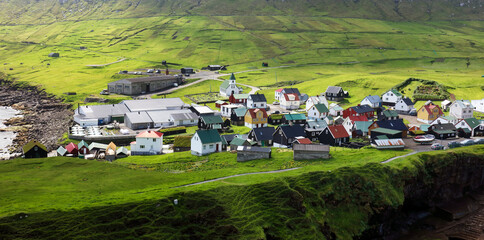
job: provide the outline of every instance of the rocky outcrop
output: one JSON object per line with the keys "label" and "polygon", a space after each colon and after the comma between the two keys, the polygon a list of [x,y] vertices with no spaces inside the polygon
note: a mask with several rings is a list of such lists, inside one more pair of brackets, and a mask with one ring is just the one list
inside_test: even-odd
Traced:
{"label": "rocky outcrop", "polygon": [[59,139],[61,139],[64,133],[68,131],[68,127],[72,122],[72,117],[73,113],[71,109],[71,105],[64,104],[61,99],[47,93],[43,90],[35,86],[31,86],[26,84],[21,84],[13,81],[4,76],[0,76],[0,106],[9,106],[22,111],[23,118],[13,118],[5,124],[17,132],[17,136],[13,143],[13,151],[18,153],[23,145],[32,139],[35,139],[43,143],[50,151],[57,147]]}

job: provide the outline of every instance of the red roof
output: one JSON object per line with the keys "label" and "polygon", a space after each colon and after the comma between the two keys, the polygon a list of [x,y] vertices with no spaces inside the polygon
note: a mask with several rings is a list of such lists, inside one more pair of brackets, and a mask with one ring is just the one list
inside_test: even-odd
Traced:
{"label": "red roof", "polygon": [[437,108],[439,112],[438,113],[439,115],[443,115],[443,113],[440,107],[439,106],[432,103],[430,103],[430,104],[422,106],[429,114],[433,114],[433,112],[432,112],[434,108]]}
{"label": "red roof", "polygon": [[136,141],[134,141],[129,144],[131,145],[132,144],[136,144]]}
{"label": "red roof", "polygon": [[158,132],[154,131],[145,131],[141,133],[136,136],[137,139],[139,137],[144,138],[161,138],[163,134],[163,133]]}
{"label": "red roof", "polygon": [[252,118],[257,118],[256,113],[260,111],[262,111],[263,115],[263,118],[267,118],[268,117],[267,113],[265,109],[261,109],[258,108],[254,109],[248,109],[248,113],[250,114]]}
{"label": "red roof", "polygon": [[[285,100],[288,101],[298,101],[300,100],[298,95],[294,93],[290,93],[288,94],[284,94]],[[295,97],[294,98],[293,100],[289,99],[290,94],[291,95]]]}
{"label": "red roof", "polygon": [[78,147],[77,145],[73,143],[69,143],[66,147],[66,150],[70,153],[72,154],[73,152],[74,154],[78,152]]}
{"label": "red roof", "polygon": [[351,116],[350,114],[349,118],[352,122],[359,121],[369,121],[366,115],[355,116]]}
{"label": "red roof", "polygon": [[274,92],[282,92],[283,88],[279,88],[281,89],[278,89]]}
{"label": "red roof", "polygon": [[342,126],[344,125],[332,125],[327,127],[329,128],[329,129],[335,139],[340,138],[342,138],[349,137],[348,133],[344,127]]}
{"label": "red roof", "polygon": [[301,138],[296,140],[301,144],[312,144],[311,140],[307,138]]}

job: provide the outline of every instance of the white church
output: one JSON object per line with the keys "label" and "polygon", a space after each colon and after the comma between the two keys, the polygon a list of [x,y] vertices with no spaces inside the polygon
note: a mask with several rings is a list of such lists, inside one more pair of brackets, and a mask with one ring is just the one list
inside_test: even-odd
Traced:
{"label": "white church", "polygon": [[226,80],[221,84],[220,89],[220,95],[225,96],[227,97],[232,95],[233,94],[238,94],[242,93],[242,88],[236,86],[236,80],[234,75],[233,72],[229,80]]}

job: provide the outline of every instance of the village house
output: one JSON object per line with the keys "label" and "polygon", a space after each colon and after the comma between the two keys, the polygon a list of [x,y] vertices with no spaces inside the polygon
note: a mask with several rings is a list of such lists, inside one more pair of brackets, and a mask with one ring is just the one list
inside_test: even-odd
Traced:
{"label": "village house", "polygon": [[182,76],[177,76],[165,75],[163,76],[156,76],[136,78],[124,79],[119,80],[114,82],[108,83],[108,91],[111,93],[127,95],[137,95],[157,91],[178,85],[182,84],[184,80]]}
{"label": "village house", "polygon": [[236,86],[236,79],[233,73],[232,73],[230,78],[222,83],[220,87],[220,95],[223,96],[227,97],[235,94],[239,94],[243,92],[242,88]]}
{"label": "village house", "polygon": [[452,116],[441,116],[430,122],[430,125],[435,124],[448,123],[457,124],[459,120],[456,118]]}
{"label": "village house", "polygon": [[328,126],[324,129],[320,133],[318,138],[320,143],[321,143],[333,146],[340,146],[344,143],[345,143],[349,142],[350,138],[349,134],[348,133],[345,128],[341,125],[330,125],[332,126]]}
{"label": "village house", "polygon": [[223,119],[218,115],[201,115],[199,118],[198,124],[198,128],[201,129],[212,129],[221,130],[224,123]]}
{"label": "village house", "polygon": [[484,113],[484,98],[480,100],[471,100],[471,101],[472,106],[473,104],[474,110],[479,112]]}
{"label": "village house", "polygon": [[279,125],[284,123],[283,120],[283,114],[277,114],[273,113],[269,115],[268,120],[268,124],[275,125]]}
{"label": "village house", "polygon": [[350,107],[343,111],[343,118],[346,118],[350,116],[360,116],[365,115],[368,119],[372,119],[374,116],[374,114],[375,110],[369,106],[367,105],[358,105],[360,106],[356,106]]}
{"label": "village house", "polygon": [[456,129],[460,130],[458,131],[460,132],[458,133],[463,135],[459,137],[465,137],[465,135],[468,135],[468,137],[474,137],[476,132],[476,129],[478,129],[480,125],[480,121],[475,118],[472,117],[472,118],[461,119],[457,124],[455,124]]}
{"label": "village house", "polygon": [[195,74],[195,70],[193,68],[189,67],[185,67],[180,69],[181,74]]}
{"label": "village house", "polygon": [[275,129],[272,127],[262,127],[258,128],[254,128],[250,131],[248,135],[248,139],[253,140],[251,141],[257,142],[258,145],[263,147],[272,146],[273,136]]}
{"label": "village house", "polygon": [[284,124],[297,125],[304,125],[306,122],[306,118],[305,114],[295,113],[291,113],[293,114],[284,114],[283,117],[282,121]]}
{"label": "village house", "polygon": [[334,125],[342,125],[344,122],[345,118],[341,117],[343,116],[339,116],[335,118],[334,117],[333,124]]}
{"label": "village house", "polygon": [[94,126],[102,125],[111,123],[115,121],[119,123],[124,123],[124,115],[129,111],[125,104],[110,104],[106,105],[86,105],[80,106],[75,110],[74,117],[74,121],[83,127]]}
{"label": "village house", "polygon": [[288,110],[292,110],[299,109],[300,105],[300,100],[298,95],[294,93],[289,93],[287,94],[283,94],[283,95],[280,99],[280,106],[284,109]]}
{"label": "village house", "polygon": [[360,105],[368,105],[373,108],[378,108],[382,107],[382,101],[380,97],[381,96],[375,95],[368,95],[370,96],[366,96],[361,102]]}
{"label": "village house", "polygon": [[249,94],[231,94],[229,98],[229,102],[232,104],[241,104],[245,106],[247,105],[247,101],[249,96]]}
{"label": "village house", "polygon": [[215,102],[215,106],[216,108],[220,108],[224,105],[228,105],[228,103],[222,100],[218,100],[216,101]]}
{"label": "village house", "polygon": [[247,111],[247,108],[243,107],[242,108],[238,108],[232,111],[232,113],[230,117],[230,120],[232,125],[241,126],[245,125],[245,115]]}
{"label": "village house", "polygon": [[368,118],[364,115],[360,115],[362,116],[350,116],[345,119],[342,125],[346,130],[350,136],[350,138],[352,138],[353,132],[355,128],[354,127],[356,121],[368,121]]}
{"label": "village house", "polygon": [[78,143],[78,152],[79,156],[84,156],[90,154],[89,147],[88,149],[89,145],[83,140]]}
{"label": "village house", "polygon": [[136,136],[136,141],[130,143],[131,151],[131,155],[157,155],[162,153],[163,141],[163,133],[155,131],[144,131],[142,132]]}
{"label": "village house", "polygon": [[317,141],[319,136],[319,134],[322,130],[328,126],[328,125],[325,121],[317,119],[315,120],[308,120],[304,126],[305,134],[306,132],[306,137],[312,141]]}
{"label": "village house", "polygon": [[188,108],[193,112],[199,116],[206,115],[219,115],[221,114],[217,111],[212,110],[210,107],[206,106],[202,106],[194,104]]}
{"label": "village house", "polygon": [[77,156],[78,154],[78,146],[75,144],[71,142],[72,143],[70,143],[65,147],[67,151],[66,157],[67,156]]}
{"label": "village house", "polygon": [[264,94],[250,94],[247,100],[247,108],[261,108],[266,109],[267,107],[267,101]]}
{"label": "village house", "polygon": [[318,96],[315,96],[309,97],[307,101],[306,100],[306,104],[305,108],[306,112],[314,105],[319,104],[324,104],[328,109],[329,105],[327,99],[322,95]]}
{"label": "village house", "polygon": [[312,107],[307,111],[308,117],[308,119],[323,119],[329,115],[329,110],[325,104],[319,103],[318,104],[312,105]]}
{"label": "village house", "polygon": [[348,97],[348,93],[345,91],[340,87],[334,86],[329,86],[325,92],[324,94],[327,100],[332,101],[340,101],[347,97]]}
{"label": "village house", "polygon": [[455,126],[453,124],[449,123],[444,123],[446,124],[434,124],[429,127],[428,132],[433,135],[434,135],[436,139],[442,139],[453,138],[457,136],[457,130]]}
{"label": "village house", "polygon": [[268,116],[266,111],[262,108],[257,108],[253,109],[248,109],[245,116],[245,126],[250,128],[267,127],[268,120]]}
{"label": "village house", "polygon": [[293,142],[296,138],[297,137],[305,137],[305,132],[303,128],[299,125],[295,125],[291,126],[287,125],[282,125],[277,127],[274,133],[273,138],[273,143],[274,147],[278,147],[283,148],[291,147]]}
{"label": "village house", "polygon": [[374,122],[368,121],[355,121],[353,127],[352,132],[352,136],[353,138],[358,137],[363,137],[368,136],[369,129],[370,125]]}
{"label": "village house", "polygon": [[23,155],[24,158],[46,158],[48,154],[48,150],[47,149],[44,145],[39,142],[35,140],[32,140],[22,147]]}
{"label": "village house", "polygon": [[438,105],[436,105],[430,101],[426,102],[417,112],[417,120],[424,123],[430,123],[434,120],[441,116],[444,116],[444,114]]}
{"label": "village house", "polygon": [[378,115],[378,119],[379,121],[388,120],[394,120],[399,119],[399,117],[398,113],[394,110],[387,109],[383,111]]}
{"label": "village house", "polygon": [[230,150],[234,150],[237,149],[238,146],[252,146],[252,144],[246,139],[245,139],[238,137],[234,137],[236,138],[233,138],[229,145],[230,145]]}
{"label": "village house", "polygon": [[302,96],[302,95],[298,89],[296,88],[282,88],[275,91],[275,100],[281,101],[282,97],[283,99],[284,94],[296,94],[300,100]]}
{"label": "village house", "polygon": [[447,100],[442,101],[441,104],[441,110],[444,111],[449,111],[450,107],[452,104],[452,102],[446,99]]}
{"label": "village house", "polygon": [[384,105],[393,106],[395,106],[397,102],[399,102],[402,98],[402,94],[398,91],[394,89],[390,89],[389,91],[385,92],[382,96],[382,100]]}
{"label": "village house", "polygon": [[212,153],[221,151],[222,147],[222,139],[219,134],[217,130],[213,129],[206,130],[197,130],[193,136],[191,140],[191,151],[192,155],[200,156]]}
{"label": "village house", "polygon": [[472,118],[473,116],[473,112],[474,108],[470,102],[471,101],[465,100],[455,100],[450,107],[449,114],[450,116],[454,116],[458,119],[463,119]]}
{"label": "village house", "polygon": [[372,131],[378,128],[381,130],[382,128],[400,132],[399,138],[406,138],[408,134],[408,128],[404,123],[402,119],[398,119],[394,120],[390,120],[376,121],[372,123],[369,127],[369,134],[373,139]]}
{"label": "village house", "polygon": [[409,97],[404,97],[398,101],[395,105],[395,110],[399,113],[405,114],[409,114],[409,113],[416,108],[414,108],[414,104]]}
{"label": "village house", "polygon": [[330,149],[329,145],[319,144],[294,144],[293,147],[293,159],[296,160],[303,160],[324,159],[329,159],[330,157],[329,153]]}
{"label": "village house", "polygon": [[221,111],[221,116],[226,118],[230,118],[236,108],[237,109],[243,107],[242,105],[237,105],[231,104],[229,105],[222,105],[221,108],[220,113]]}
{"label": "village house", "polygon": [[174,113],[170,114],[170,122],[173,122],[173,126],[192,126],[197,125],[198,116],[195,113],[191,112],[180,112],[178,113]]}
{"label": "village house", "polygon": [[329,115],[334,117],[341,116],[343,115],[344,109],[337,104],[335,103],[331,103],[329,107]]}
{"label": "village house", "polygon": [[261,159],[267,159],[271,158],[271,149],[269,148],[264,148],[252,146],[240,146],[238,147],[237,148],[237,162],[242,162]]}

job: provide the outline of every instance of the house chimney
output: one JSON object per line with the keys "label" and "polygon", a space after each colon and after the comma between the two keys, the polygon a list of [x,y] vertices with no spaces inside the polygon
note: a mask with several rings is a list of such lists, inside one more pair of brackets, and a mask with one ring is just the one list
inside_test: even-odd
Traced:
{"label": "house chimney", "polygon": [[166,71],[166,75],[169,75],[169,71],[167,67]]}
{"label": "house chimney", "polygon": [[140,114],[139,110],[138,113],[139,114]]}

